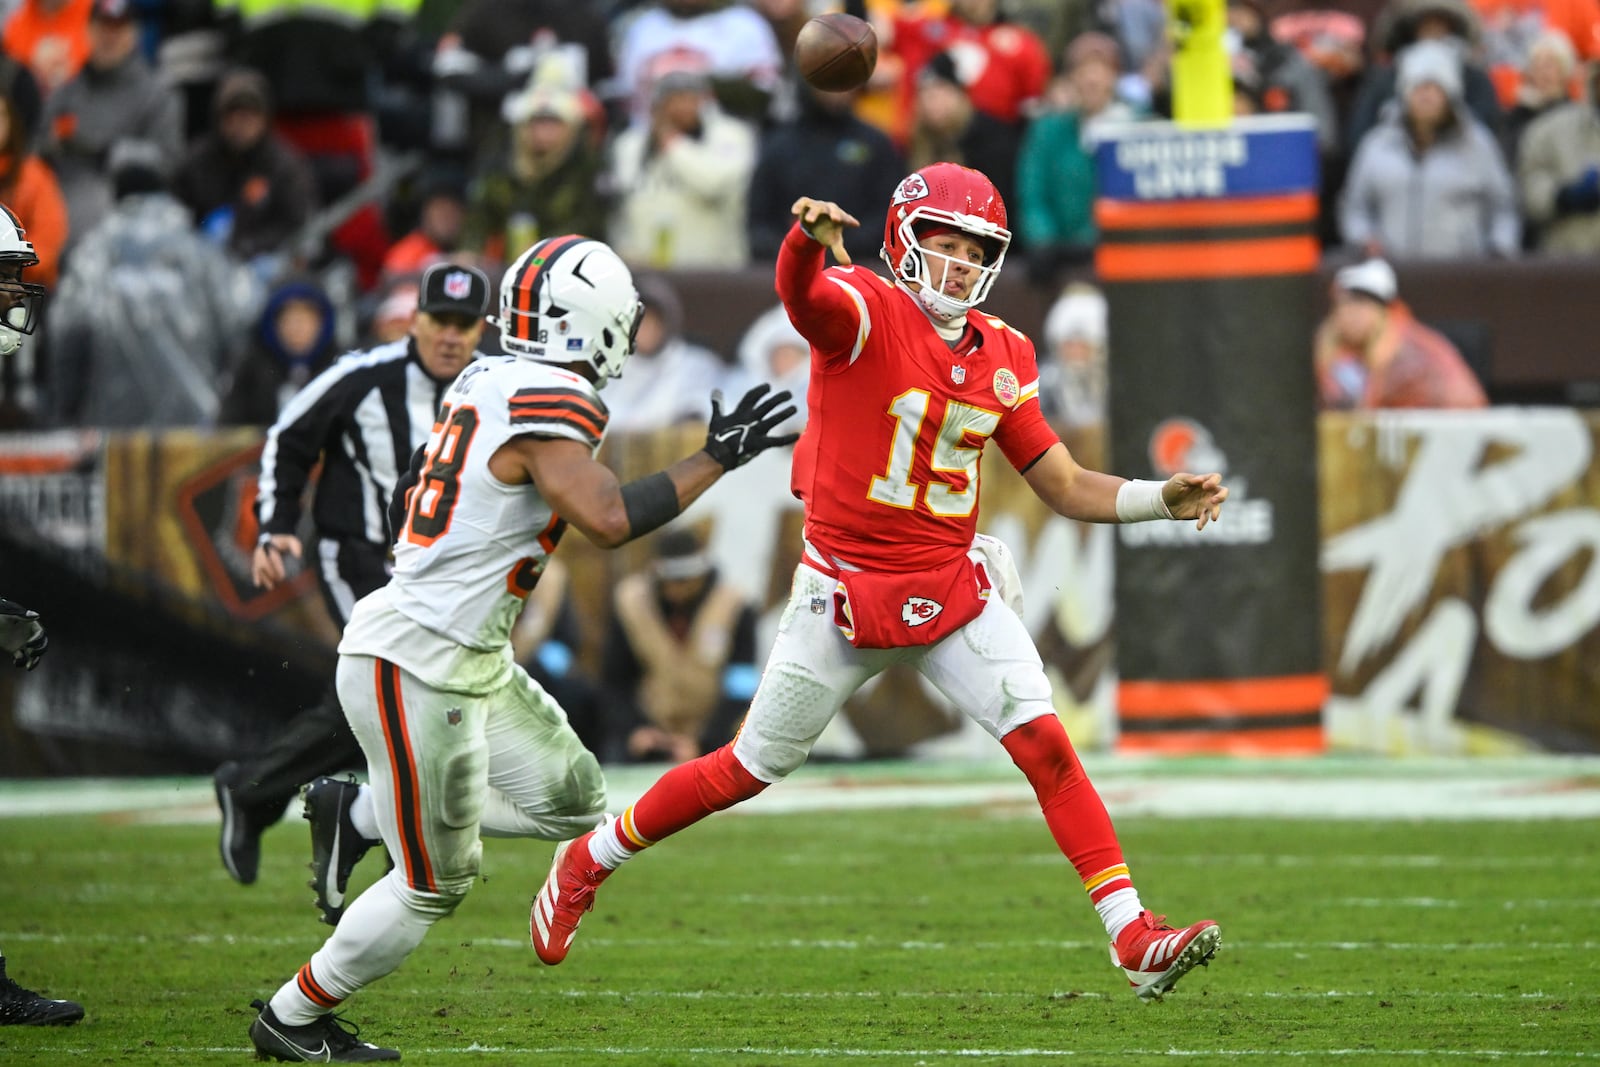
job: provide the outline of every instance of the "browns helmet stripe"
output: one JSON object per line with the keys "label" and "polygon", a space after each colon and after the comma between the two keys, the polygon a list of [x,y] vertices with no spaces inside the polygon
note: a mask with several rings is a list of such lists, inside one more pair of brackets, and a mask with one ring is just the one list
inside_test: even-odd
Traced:
{"label": "browns helmet stripe", "polygon": [[531,325],[530,320],[538,313],[534,304],[537,280],[541,273],[563,253],[574,245],[587,239],[579,235],[568,235],[546,239],[529,249],[529,256],[514,282],[516,298],[517,324],[502,324],[511,327],[519,340],[534,341],[532,337],[523,332]]}

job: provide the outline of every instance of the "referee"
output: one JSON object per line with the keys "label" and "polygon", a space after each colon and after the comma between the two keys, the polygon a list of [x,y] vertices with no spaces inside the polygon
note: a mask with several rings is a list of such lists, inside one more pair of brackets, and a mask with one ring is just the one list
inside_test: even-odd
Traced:
{"label": "referee", "polygon": [[[387,509],[390,498],[414,451],[428,440],[444,392],[477,352],[490,299],[490,280],[476,268],[446,263],[430,267],[422,276],[417,311],[407,338],[364,351],[348,353],[292,397],[266,435],[255,507],[261,535],[252,559],[252,577],[257,587],[270,589],[286,578],[285,556],[302,559],[302,545],[294,531],[300,526],[302,493],[319,461],[323,465],[311,511],[316,534],[311,560],[329,613],[342,629],[357,600],[387,583],[393,532],[388,529]],[[280,818],[301,785],[323,775],[365,764],[331,685],[321,701],[292,719],[280,736],[258,755],[222,763],[213,776],[222,818],[220,852],[224,867],[237,882],[250,885],[257,879],[261,833]]]}

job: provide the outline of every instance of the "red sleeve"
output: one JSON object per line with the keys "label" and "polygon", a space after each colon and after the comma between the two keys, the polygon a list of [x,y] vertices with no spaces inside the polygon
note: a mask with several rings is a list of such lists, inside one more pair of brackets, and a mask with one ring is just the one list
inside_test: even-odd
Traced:
{"label": "red sleeve", "polygon": [[861,339],[862,311],[848,289],[829,281],[823,271],[826,248],[806,235],[797,222],[786,236],[779,250],[776,267],[776,290],[792,323],[823,358],[849,356]]}
{"label": "red sleeve", "polygon": [[1017,405],[1003,416],[993,437],[1015,469],[1022,472],[1061,439],[1043,417],[1038,399],[1039,377],[1036,358],[1031,346],[1024,340],[1020,344],[1013,366],[1020,380],[1021,397]]}
{"label": "red sleeve", "polygon": [[1002,451],[1015,469],[1022,472],[1061,439],[1043,418],[1036,393],[1002,418],[994,436]]}

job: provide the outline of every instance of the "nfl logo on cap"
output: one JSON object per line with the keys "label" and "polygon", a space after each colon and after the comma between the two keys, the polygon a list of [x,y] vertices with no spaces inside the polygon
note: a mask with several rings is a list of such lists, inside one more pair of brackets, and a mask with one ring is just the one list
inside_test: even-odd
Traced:
{"label": "nfl logo on cap", "polygon": [[463,300],[471,293],[471,276],[463,271],[455,271],[447,275],[444,281],[443,287],[444,295],[453,300]]}

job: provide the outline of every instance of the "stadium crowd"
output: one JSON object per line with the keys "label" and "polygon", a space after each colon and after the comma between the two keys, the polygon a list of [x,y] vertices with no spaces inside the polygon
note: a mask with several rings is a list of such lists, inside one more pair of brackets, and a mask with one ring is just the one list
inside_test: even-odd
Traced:
{"label": "stadium crowd", "polygon": [[[1097,126],[1170,114],[1169,44],[1161,0],[851,0],[595,0],[13,0],[0,33],[0,198],[24,220],[54,305],[39,343],[7,358],[0,427],[267,425],[291,393],[343,351],[405,334],[422,269],[442,258],[479,266],[491,276],[540,236],[577,231],[606,237],[640,273],[652,316],[629,376],[607,395],[618,432],[705,415],[667,401],[777,371],[737,352],[712,352],[687,340],[666,271],[740,268],[772,261],[799,191],[822,188],[863,215],[850,252],[874,261],[889,191],[905,172],[935,160],[966,162],[991,174],[1011,210],[1013,268],[1052,290],[1083,273],[1095,247],[1093,141]],[[1315,119],[1324,172],[1321,236],[1330,253],[1400,260],[1600,252],[1600,120],[1589,70],[1600,53],[1600,0],[1227,0],[1228,35],[1237,113],[1303,111]],[[816,12],[843,7],[873,20],[881,48],[873,80],[855,93],[821,94],[797,79],[790,58],[799,27]]]}

